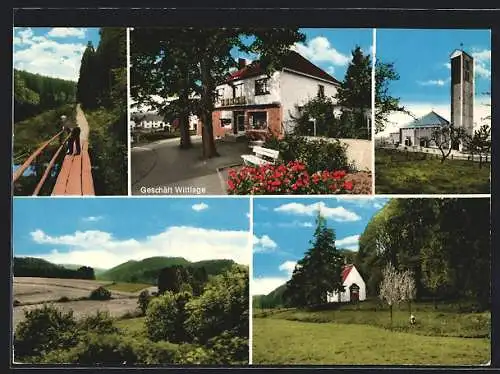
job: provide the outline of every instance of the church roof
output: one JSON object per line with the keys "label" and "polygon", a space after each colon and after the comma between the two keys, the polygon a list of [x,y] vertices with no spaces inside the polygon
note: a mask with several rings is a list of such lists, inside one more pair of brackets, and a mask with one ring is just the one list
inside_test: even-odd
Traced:
{"label": "church roof", "polygon": [[345,265],[342,272],[342,282],[345,282],[349,274],[353,268],[355,266],[352,264],[347,264],[349,265]]}
{"label": "church roof", "polygon": [[450,122],[435,112],[433,110],[427,114],[402,127],[403,128],[415,128],[436,127],[440,127],[445,126],[450,124]]}
{"label": "church roof", "polygon": [[463,50],[459,49],[455,49],[450,55],[450,58],[453,58],[458,56],[462,54],[466,55],[470,58],[473,59],[473,56],[472,56]]}

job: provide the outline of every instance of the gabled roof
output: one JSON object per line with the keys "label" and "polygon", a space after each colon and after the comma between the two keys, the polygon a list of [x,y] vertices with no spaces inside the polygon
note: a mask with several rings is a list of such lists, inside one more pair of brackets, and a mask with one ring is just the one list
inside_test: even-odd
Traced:
{"label": "gabled roof", "polygon": [[342,273],[342,282],[345,282],[349,274],[354,267],[354,265],[352,264],[348,264],[344,266]]}
{"label": "gabled roof", "polygon": [[[315,65],[298,53],[294,51],[292,51],[284,58],[283,65],[283,69],[290,70],[308,75],[328,81],[334,84],[341,84],[338,80],[317,66]],[[264,74],[265,72],[259,61],[257,60],[248,65],[243,68],[231,73],[227,81],[234,81]]]}
{"label": "gabled roof", "polygon": [[450,122],[435,112],[433,110],[427,114],[413,121],[406,125],[402,126],[402,128],[416,128],[435,127],[439,127],[446,126],[450,124]]}

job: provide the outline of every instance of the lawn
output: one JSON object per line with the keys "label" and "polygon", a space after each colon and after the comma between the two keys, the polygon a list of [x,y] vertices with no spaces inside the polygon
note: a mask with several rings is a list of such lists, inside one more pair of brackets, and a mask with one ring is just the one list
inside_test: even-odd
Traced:
{"label": "lawn", "polygon": [[152,285],[150,284],[136,283],[114,283],[107,286],[105,287],[111,291],[132,292],[130,293],[138,292],[144,289],[146,289],[152,287]]}
{"label": "lawn", "polygon": [[145,332],[145,327],[144,323],[145,321],[145,317],[139,317],[135,318],[120,319],[116,321],[116,326],[122,330],[128,335],[135,336],[144,336]]}
{"label": "lawn", "polygon": [[481,193],[486,194],[490,193],[490,163],[485,163],[480,170],[478,163],[465,160],[458,160],[446,159],[443,164],[435,155],[421,153],[405,152],[386,149],[376,149],[375,166],[375,193],[380,194],[400,193],[405,194],[418,193],[435,194],[446,193],[451,194],[474,193]]}
{"label": "lawn", "polygon": [[439,365],[475,365],[485,363],[490,360],[490,340],[482,338],[474,339],[447,337],[425,336],[410,333],[396,332],[374,326],[338,323],[310,323],[271,318],[254,318],[253,325],[253,364],[333,364],[344,365],[389,364],[393,365],[404,364]]}

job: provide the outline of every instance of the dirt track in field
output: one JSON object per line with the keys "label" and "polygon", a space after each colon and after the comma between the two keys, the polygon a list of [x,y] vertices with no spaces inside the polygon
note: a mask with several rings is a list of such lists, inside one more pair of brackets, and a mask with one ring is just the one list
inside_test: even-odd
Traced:
{"label": "dirt track in field", "polygon": [[[113,282],[86,280],[47,278],[19,277],[15,277],[13,284],[13,300],[17,300],[22,304],[13,308],[13,327],[17,326],[18,323],[24,319],[24,311],[36,309],[42,307],[44,303],[50,303],[64,311],[72,310],[77,319],[89,314],[94,314],[97,310],[109,312],[111,316],[118,317],[137,310],[137,297],[140,292],[135,292],[111,291],[113,299],[106,301],[80,300],[74,300],[85,297],[88,297],[91,291],[101,286],[109,285]],[[66,297],[71,301],[65,302],[56,302],[62,297]]]}

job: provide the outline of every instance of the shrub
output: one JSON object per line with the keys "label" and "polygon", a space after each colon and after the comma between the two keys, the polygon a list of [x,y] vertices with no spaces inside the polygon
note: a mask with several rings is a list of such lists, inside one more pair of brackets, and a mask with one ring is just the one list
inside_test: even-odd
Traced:
{"label": "shrub", "polygon": [[178,359],[177,363],[185,365],[211,365],[215,364],[214,355],[213,351],[205,347],[184,344],[179,346]]}
{"label": "shrub", "polygon": [[91,292],[89,298],[92,300],[110,300],[111,298],[111,292],[105,288],[101,286]]}
{"label": "shrub", "polygon": [[97,311],[95,314],[89,315],[82,319],[78,323],[78,327],[83,331],[96,332],[94,333],[106,334],[115,333],[120,330],[114,325],[114,320],[109,314],[109,312]]}
{"label": "shrub", "polygon": [[62,312],[54,306],[45,304],[42,308],[35,309],[30,311],[25,311],[25,319],[19,323],[15,331],[14,340],[15,354],[17,358],[30,357],[41,357],[53,350],[70,347],[76,345],[78,341],[78,333],[77,324],[72,311],[66,313]]}
{"label": "shrub", "polygon": [[188,317],[185,323],[186,329],[192,338],[198,343],[205,344],[211,339],[219,335],[225,331],[231,331],[236,336],[248,338],[248,334],[249,324],[248,320],[249,316],[248,269],[235,266],[229,270],[211,279],[201,296],[189,302],[186,306]]}
{"label": "shrub", "polygon": [[246,365],[249,361],[249,351],[248,340],[246,337],[242,337],[235,335],[228,331],[226,331],[221,334],[209,340],[207,345],[213,352],[212,364],[225,365],[231,364]]}
{"label": "shrub", "polygon": [[149,292],[148,290],[145,290],[141,292],[138,298],[138,303],[140,311],[141,309],[142,314],[145,314],[150,301],[152,297]]}
{"label": "shrub", "polygon": [[64,296],[60,298],[59,297],[58,302],[69,302],[70,300],[68,297]]}
{"label": "shrub", "polygon": [[21,305],[21,303],[18,299],[14,299],[13,302],[13,306],[15,307]]}
{"label": "shrub", "polygon": [[231,170],[229,171],[228,186],[228,194],[235,194],[332,194],[347,193],[353,189],[353,181],[345,181],[346,171],[324,171],[311,174],[306,170],[306,166],[299,161],[291,162],[286,165],[273,165],[249,166],[241,168],[238,172]]}
{"label": "shrub", "polygon": [[280,151],[280,157],[285,164],[294,161],[300,161],[306,165],[309,173],[314,173],[318,171],[350,170],[351,166],[346,155],[347,145],[343,145],[338,139],[334,141],[321,139],[315,140],[307,140],[306,138],[293,135],[287,135],[281,141],[275,137],[271,137],[266,140],[264,147]]}
{"label": "shrub", "polygon": [[153,341],[167,340],[171,342],[184,342],[189,340],[184,327],[184,323],[187,317],[185,307],[186,303],[192,298],[192,295],[186,292],[177,293],[177,294],[167,291],[162,295],[152,300],[147,308],[145,324],[148,337]]}

